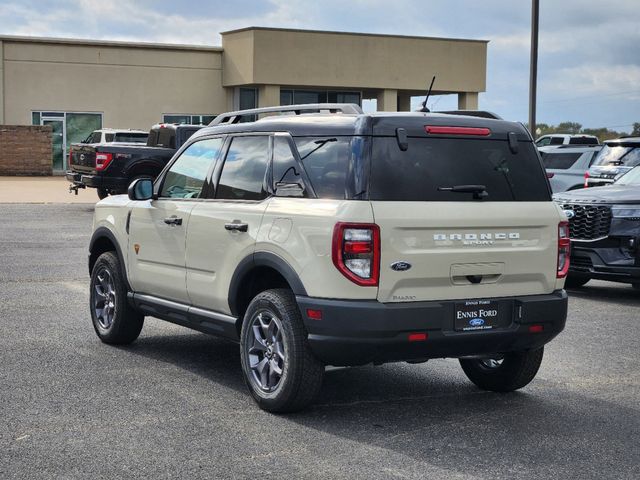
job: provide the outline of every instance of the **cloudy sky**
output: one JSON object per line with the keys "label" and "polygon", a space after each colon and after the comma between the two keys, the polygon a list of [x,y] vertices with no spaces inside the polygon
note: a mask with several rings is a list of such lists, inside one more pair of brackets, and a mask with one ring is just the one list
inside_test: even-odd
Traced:
{"label": "cloudy sky", "polygon": [[[250,25],[428,36],[456,37],[489,40],[488,55],[487,92],[480,95],[480,107],[500,114],[506,118],[526,121],[528,105],[528,77],[531,5],[529,0],[325,0],[191,0],[187,2],[172,0],[18,0],[0,0],[0,34],[44,36],[220,45],[218,32]],[[630,130],[632,122],[640,122],[640,0],[609,0],[603,3],[592,0],[541,0],[538,105],[538,122],[555,124],[562,121],[577,121],[588,127],[605,126],[619,131]],[[456,99],[451,96],[441,96],[430,102],[437,109],[456,108]]]}

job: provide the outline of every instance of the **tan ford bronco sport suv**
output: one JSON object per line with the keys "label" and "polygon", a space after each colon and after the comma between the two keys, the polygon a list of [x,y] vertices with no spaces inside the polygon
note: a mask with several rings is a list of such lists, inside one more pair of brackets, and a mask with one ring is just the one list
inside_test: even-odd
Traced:
{"label": "tan ford bronco sport suv", "polygon": [[525,386],[535,377],[543,357],[543,346],[564,329],[568,301],[563,287],[569,264],[568,226],[563,212],[551,199],[550,188],[530,134],[522,125],[497,119],[449,114],[413,113],[364,113],[356,106],[332,104],[259,109],[223,114],[188,140],[154,182],[142,178],[131,183],[128,195],[109,197],[96,205],[89,260],[91,276],[90,310],[95,330],[102,342],[125,345],[137,339],[147,315],[239,342],[243,374],[249,391],[262,409],[274,412],[296,411],[309,404],[320,390],[325,365],[345,366],[402,361],[417,362],[446,357],[458,358],[466,375],[481,389],[508,392]]}

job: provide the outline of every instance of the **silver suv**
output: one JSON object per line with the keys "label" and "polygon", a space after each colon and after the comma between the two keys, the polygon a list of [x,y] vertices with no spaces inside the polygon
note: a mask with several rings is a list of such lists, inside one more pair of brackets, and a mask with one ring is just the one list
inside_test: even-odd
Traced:
{"label": "silver suv", "polygon": [[543,357],[543,346],[564,329],[568,300],[562,286],[570,264],[567,218],[551,199],[549,185],[529,133],[521,124],[469,116],[421,113],[365,114],[355,105],[300,105],[226,113],[189,139],[154,182],[138,179],[129,186],[129,195],[109,197],[96,205],[89,260],[91,275],[90,311],[96,333],[105,343],[126,344],[137,339],[147,315],[239,342],[243,374],[250,393],[262,409],[275,412],[295,411],[309,405],[319,390],[326,365],[343,366],[400,361],[418,362],[445,357],[458,358],[466,375],[482,389],[507,392],[523,387],[534,378]]}

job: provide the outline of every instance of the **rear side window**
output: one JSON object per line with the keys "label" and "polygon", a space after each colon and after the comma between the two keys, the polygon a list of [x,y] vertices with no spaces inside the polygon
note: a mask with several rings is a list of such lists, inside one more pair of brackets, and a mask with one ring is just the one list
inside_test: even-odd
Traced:
{"label": "rear side window", "polygon": [[457,193],[439,190],[440,187],[450,187],[464,185],[484,185],[489,196],[484,201],[550,201],[550,195],[546,178],[533,144],[520,141],[518,153],[512,153],[506,140],[430,138],[410,138],[408,149],[403,152],[398,147],[396,138],[380,137],[373,139],[370,200],[403,201],[473,201],[473,193]]}
{"label": "rear side window", "polygon": [[544,151],[541,155],[544,166],[548,169],[568,169],[581,157],[582,153],[558,153],[550,152],[544,153]]}
{"label": "rear side window", "polygon": [[351,156],[351,141],[353,137],[302,137],[295,139],[299,154],[307,174],[316,193],[319,198],[336,199],[346,199],[346,185]]}
{"label": "rear side window", "polygon": [[562,145],[564,141],[564,138],[562,137],[551,137],[550,144],[551,145]]}
{"label": "rear side window", "polygon": [[235,200],[260,200],[266,198],[266,192],[264,188],[264,184],[269,155],[269,137],[264,136],[233,137],[224,163],[215,198]]}
{"label": "rear side window", "polygon": [[[274,146],[272,170],[273,170],[273,190],[277,191],[280,186],[288,184],[297,184],[301,186],[303,190],[305,189],[300,167],[294,155],[286,138],[278,136],[274,137]],[[305,191],[304,196],[307,196]]]}

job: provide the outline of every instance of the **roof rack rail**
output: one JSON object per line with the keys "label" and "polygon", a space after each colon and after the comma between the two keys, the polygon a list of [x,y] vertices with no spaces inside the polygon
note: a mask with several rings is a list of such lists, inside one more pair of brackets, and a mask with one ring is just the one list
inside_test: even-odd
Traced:
{"label": "roof rack rail", "polygon": [[502,120],[502,117],[492,112],[487,111],[473,110],[454,110],[450,111],[444,111],[432,112],[435,113],[457,115],[470,116],[493,119]]}
{"label": "roof rack rail", "polygon": [[239,122],[244,117],[268,113],[291,113],[297,115],[305,113],[323,113],[362,114],[363,111],[359,105],[355,104],[329,103],[323,103],[321,104],[306,104],[282,106],[269,107],[250,109],[229,112],[220,114],[210,122],[209,126],[224,124],[234,124]]}

